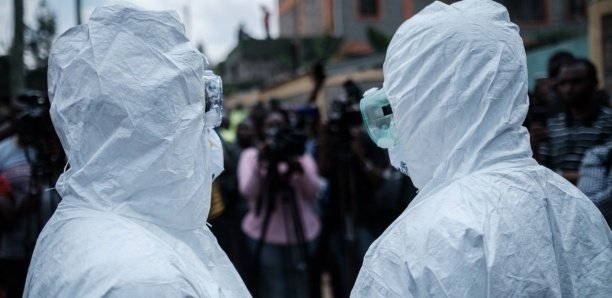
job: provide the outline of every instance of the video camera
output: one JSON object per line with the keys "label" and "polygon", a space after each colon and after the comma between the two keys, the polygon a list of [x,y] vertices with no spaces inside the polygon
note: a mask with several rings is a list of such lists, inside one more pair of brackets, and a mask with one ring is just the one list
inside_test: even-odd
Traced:
{"label": "video camera", "polygon": [[330,126],[337,125],[343,128],[346,128],[362,124],[362,120],[358,105],[351,102],[345,102],[338,100],[334,100],[331,105],[329,116]]}
{"label": "video camera", "polygon": [[12,109],[16,127],[17,134],[19,135],[21,145],[29,146],[35,144],[42,138],[46,138],[50,135],[54,134],[53,128],[49,114],[49,110],[50,104],[48,99],[41,91],[30,90],[22,93],[15,98],[12,102]]}
{"label": "video camera", "polygon": [[11,106],[15,128],[18,138],[18,142],[20,146],[26,149],[26,156],[32,167],[33,178],[53,181],[64,166],[64,155],[60,144],[52,124],[49,112],[50,104],[49,98],[39,91],[33,90],[29,90],[20,94],[12,101]]}
{"label": "video camera", "polygon": [[273,128],[268,131],[268,139],[271,141],[267,148],[267,160],[291,162],[296,160],[305,153],[305,144],[307,139],[305,134],[295,129],[288,126],[282,126],[278,128]]}
{"label": "video camera", "polygon": [[363,123],[359,107],[359,101],[362,95],[361,90],[353,80],[348,80],[342,85],[346,95],[346,100],[343,101],[338,99],[333,101],[331,104],[330,111],[328,117],[330,121],[329,127],[332,133],[337,134],[348,134],[348,130],[352,127],[361,125]]}

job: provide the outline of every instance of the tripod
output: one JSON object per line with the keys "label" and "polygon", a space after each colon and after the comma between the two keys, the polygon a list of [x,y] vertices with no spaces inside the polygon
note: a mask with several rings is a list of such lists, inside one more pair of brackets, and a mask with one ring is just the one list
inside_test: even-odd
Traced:
{"label": "tripod", "polygon": [[[293,234],[287,229],[287,238],[290,239],[294,235],[300,254],[300,258],[304,265],[303,269],[305,270],[309,285],[313,284],[311,276],[312,271],[309,264],[309,254],[301,217],[300,208],[297,201],[293,187],[289,184],[288,179],[294,171],[290,170],[282,175],[278,172],[278,166],[281,161],[278,157],[278,154],[268,154],[267,175],[265,181],[265,190],[256,205],[256,214],[258,215],[264,212],[264,218],[259,240],[257,242],[254,255],[254,264],[252,268],[252,283],[254,291],[254,296],[260,295],[260,284],[261,274],[260,274],[262,254],[269,229],[271,216],[276,211],[282,212],[285,223],[292,222]],[[285,292],[285,296],[296,296]],[[274,210],[277,208],[282,208],[279,210]]]}

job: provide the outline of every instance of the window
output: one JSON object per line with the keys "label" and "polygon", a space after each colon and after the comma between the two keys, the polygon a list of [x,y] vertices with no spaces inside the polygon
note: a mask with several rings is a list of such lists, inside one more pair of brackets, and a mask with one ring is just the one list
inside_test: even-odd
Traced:
{"label": "window", "polygon": [[568,19],[573,20],[585,20],[586,18],[587,5],[586,0],[566,0],[567,2],[567,10],[568,8],[567,15]]}
{"label": "window", "polygon": [[378,18],[379,16],[379,0],[358,0],[358,12],[360,17],[367,18]]}
{"label": "window", "polygon": [[547,17],[547,0],[498,0],[498,2],[504,5],[508,10],[511,19],[516,22],[542,22],[546,21]]}

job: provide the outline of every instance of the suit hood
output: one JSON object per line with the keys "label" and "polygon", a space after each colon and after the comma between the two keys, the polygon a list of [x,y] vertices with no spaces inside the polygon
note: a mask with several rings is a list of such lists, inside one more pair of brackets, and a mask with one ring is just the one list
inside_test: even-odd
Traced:
{"label": "suit hood", "polygon": [[517,26],[510,22],[506,9],[496,2],[484,0],[464,0],[451,5],[435,2],[404,23],[395,33],[389,46],[384,64],[384,88],[391,105],[398,134],[398,151],[415,185],[420,189],[431,183],[438,184],[461,177],[506,160],[531,157],[528,134],[522,124],[528,110],[526,57]]}
{"label": "suit hood", "polygon": [[204,71],[208,64],[206,58],[191,45],[185,35],[184,27],[176,13],[146,11],[134,6],[115,5],[95,9],[88,23],[71,28],[56,40],[50,54],[48,76],[52,120],[69,160],[70,167],[57,181],[57,189],[66,204],[76,204],[170,227],[185,229],[201,227],[205,222],[210,203],[210,159],[208,154],[212,147],[221,145],[207,140],[207,135],[215,132],[205,130],[203,124]]}

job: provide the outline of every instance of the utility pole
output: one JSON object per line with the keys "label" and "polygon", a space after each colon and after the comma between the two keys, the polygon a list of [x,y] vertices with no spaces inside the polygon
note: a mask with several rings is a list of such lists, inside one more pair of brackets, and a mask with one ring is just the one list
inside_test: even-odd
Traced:
{"label": "utility pole", "polygon": [[77,25],[81,24],[81,0],[76,0],[76,17]]}
{"label": "utility pole", "polygon": [[13,98],[21,92],[23,91],[24,85],[24,65],[23,61],[24,47],[24,26],[23,17],[24,11],[23,0],[14,0],[14,32],[13,41],[10,52],[11,56],[10,61],[10,65],[11,97]]}
{"label": "utility pole", "polygon": [[294,24],[293,45],[292,43],[293,51],[293,70],[295,76],[302,63],[302,38],[303,33],[302,28],[303,22],[301,12],[302,14],[302,1],[296,1],[293,6],[294,18],[293,17]]}

